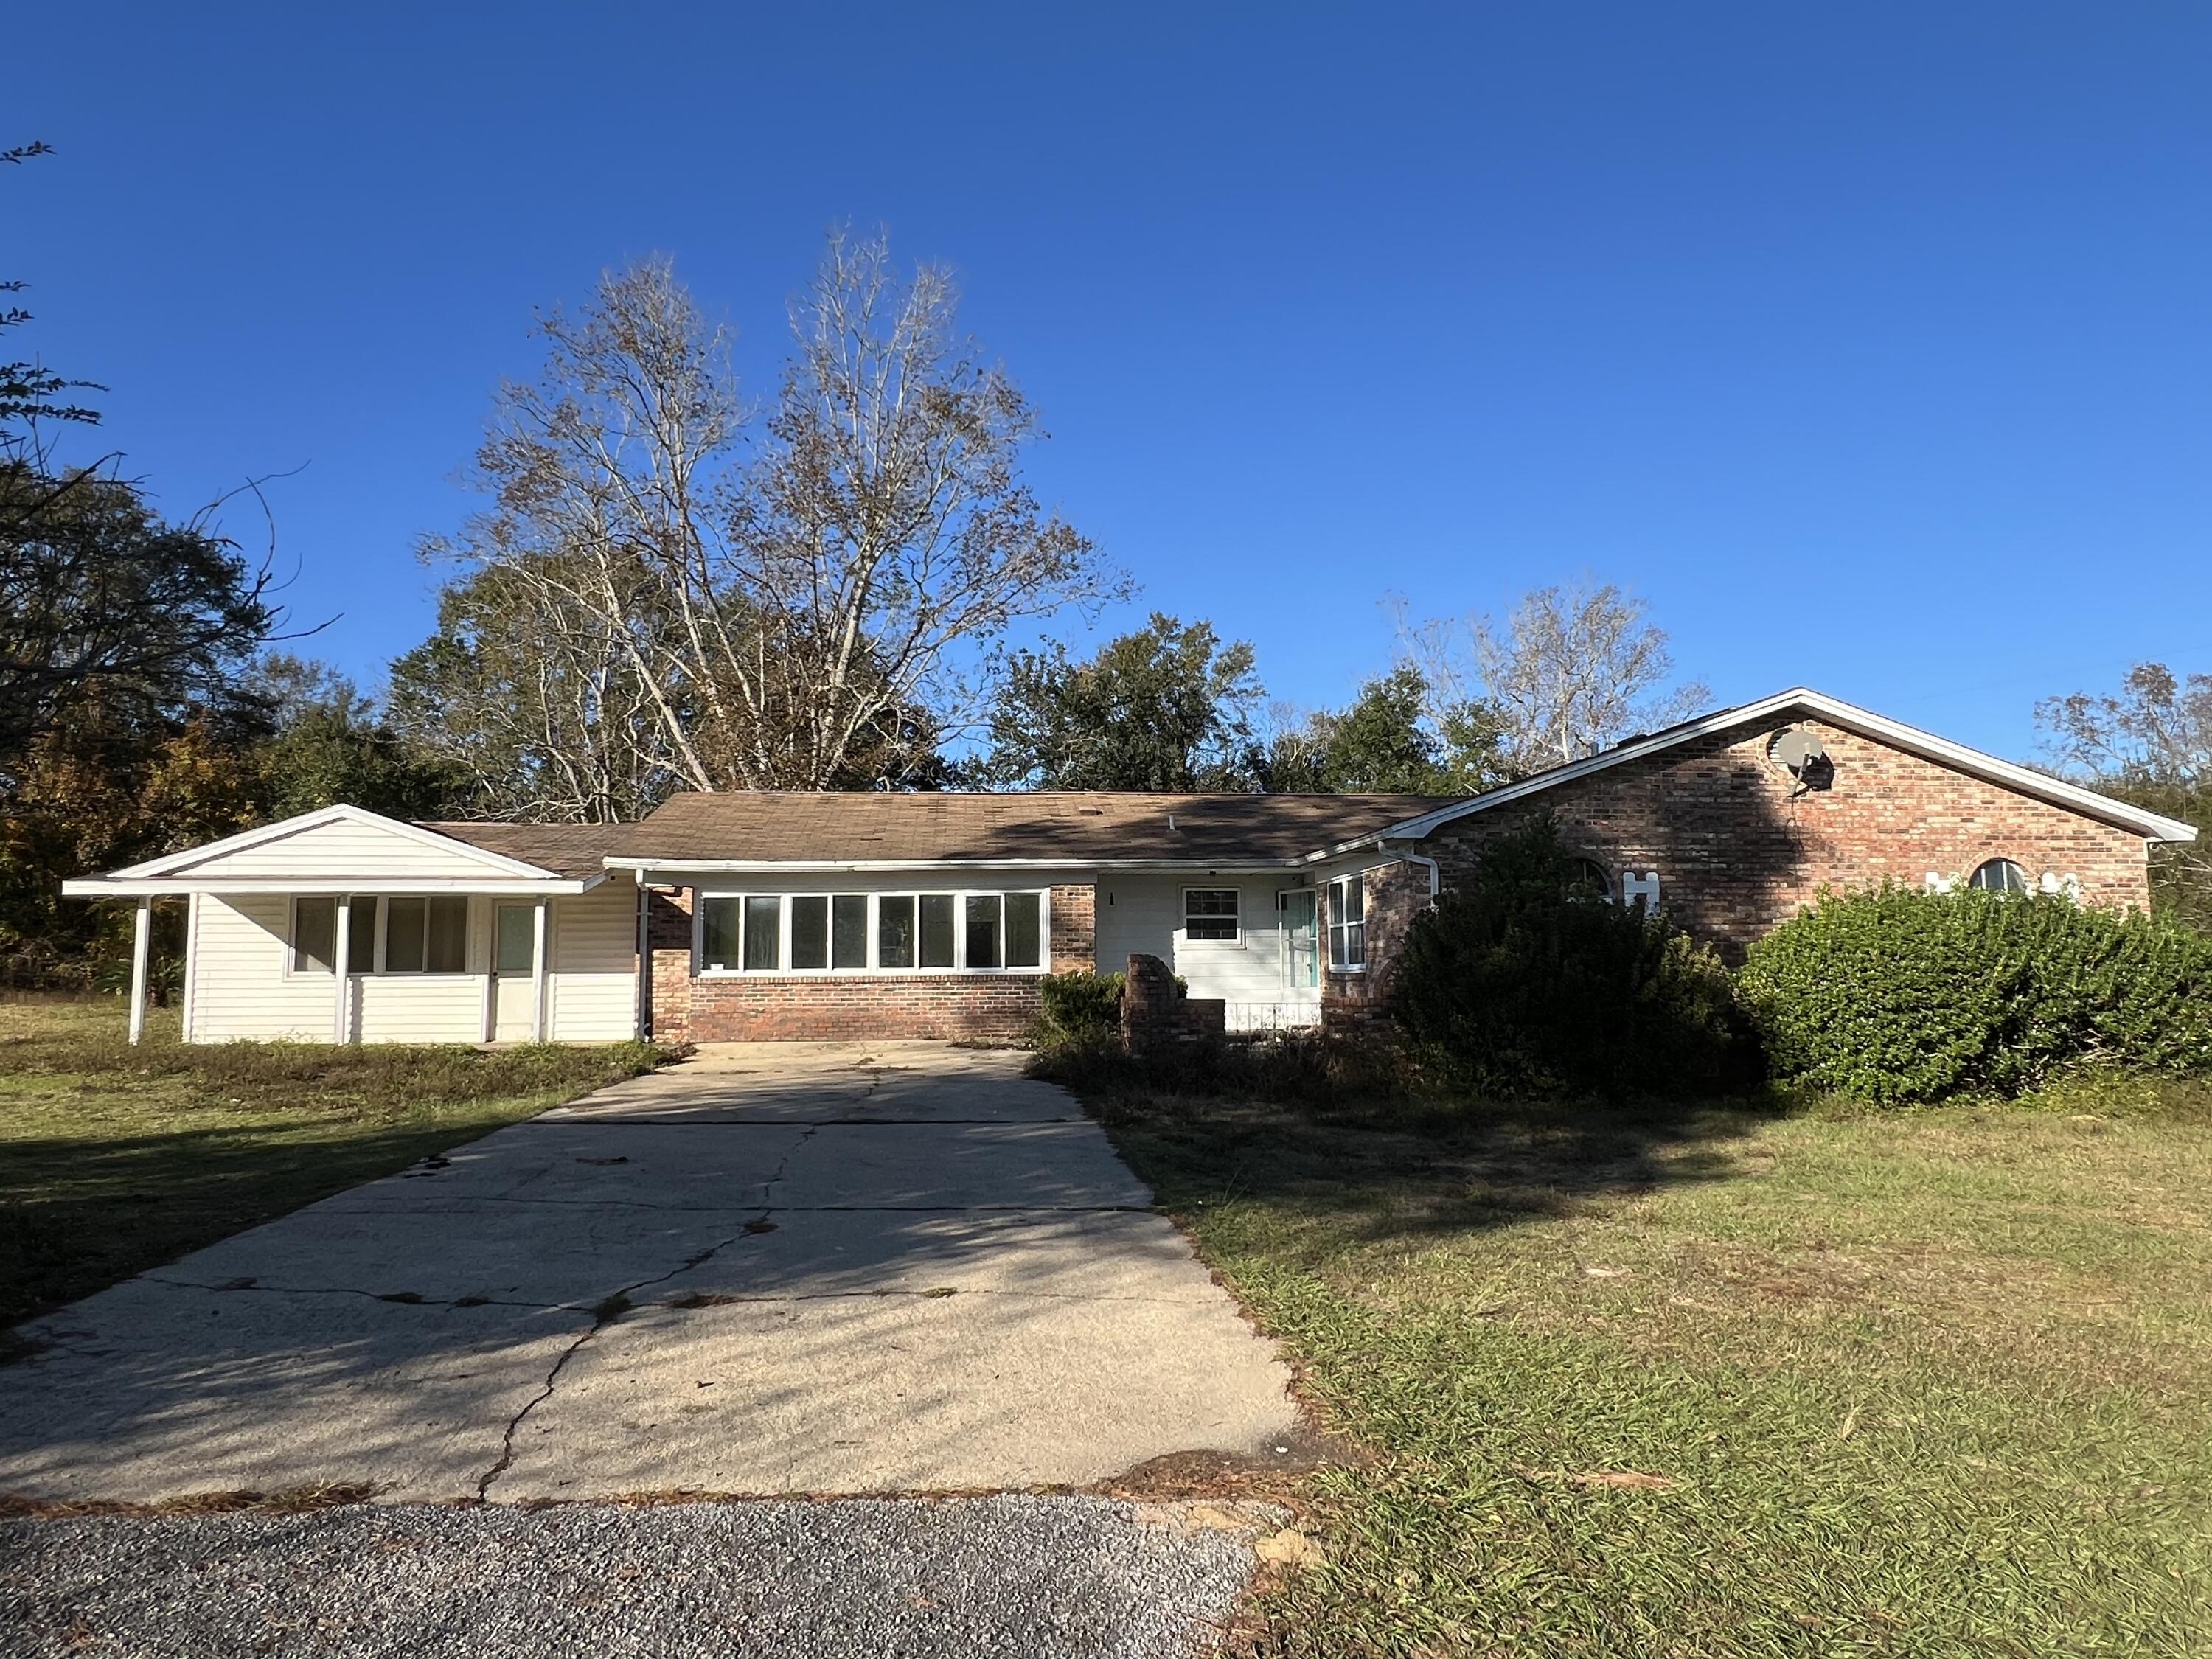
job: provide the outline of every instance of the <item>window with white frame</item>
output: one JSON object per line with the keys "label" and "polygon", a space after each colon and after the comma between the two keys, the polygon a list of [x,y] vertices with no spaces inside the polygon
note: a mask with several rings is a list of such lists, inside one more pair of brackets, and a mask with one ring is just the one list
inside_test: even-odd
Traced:
{"label": "window with white frame", "polygon": [[1365,964],[1364,902],[1364,876],[1357,874],[1334,878],[1328,884],[1329,963],[1332,969],[1350,970],[1363,969]]}
{"label": "window with white frame", "polygon": [[[465,971],[470,901],[461,895],[356,897],[347,900],[347,972],[351,975],[459,975]],[[303,896],[294,899],[290,971],[300,974],[331,972],[335,955],[338,898]]]}
{"label": "window with white frame", "polygon": [[1038,891],[963,891],[890,894],[781,893],[702,896],[697,905],[698,967],[702,973],[861,974],[947,970],[987,973],[1040,971],[1045,965],[1045,895]]}
{"label": "window with white frame", "polygon": [[1188,888],[1184,890],[1184,935],[1187,941],[1237,942],[1241,937],[1240,891],[1235,888]]}

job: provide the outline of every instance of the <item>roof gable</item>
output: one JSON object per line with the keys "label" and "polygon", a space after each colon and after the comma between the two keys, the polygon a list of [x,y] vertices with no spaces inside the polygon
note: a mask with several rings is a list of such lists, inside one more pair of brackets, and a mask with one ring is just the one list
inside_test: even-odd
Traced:
{"label": "roof gable", "polygon": [[[1719,710],[1492,791],[1407,819],[1387,831],[1391,839],[1421,839],[1443,825],[1468,815],[1519,801],[1606,769],[1659,752],[1722,730],[1793,715],[1809,715],[1920,757],[2157,841],[2195,841],[2195,827],[1881,715],[1802,686],[1737,707]],[[1340,840],[1340,848],[1366,836]]]}
{"label": "roof gable", "polygon": [[368,882],[394,879],[450,880],[486,879],[526,880],[556,878],[556,872],[426,829],[342,804],[318,810],[110,873],[109,880],[270,881],[341,873]]}

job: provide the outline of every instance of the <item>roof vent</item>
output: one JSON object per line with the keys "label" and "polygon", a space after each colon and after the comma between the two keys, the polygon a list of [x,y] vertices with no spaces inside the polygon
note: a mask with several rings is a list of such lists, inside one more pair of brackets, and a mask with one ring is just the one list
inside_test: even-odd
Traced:
{"label": "roof vent", "polygon": [[1077,816],[1103,816],[1103,809],[1093,806],[1085,806],[1077,808]]}

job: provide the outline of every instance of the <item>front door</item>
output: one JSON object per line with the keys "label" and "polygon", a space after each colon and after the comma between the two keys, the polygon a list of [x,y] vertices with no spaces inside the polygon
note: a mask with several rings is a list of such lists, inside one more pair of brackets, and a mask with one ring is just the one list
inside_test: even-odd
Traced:
{"label": "front door", "polygon": [[1287,988],[1296,992],[1316,988],[1319,984],[1319,938],[1316,890],[1312,889],[1285,890],[1279,896],[1284,944],[1282,955]]}
{"label": "front door", "polygon": [[533,904],[500,902],[495,907],[493,951],[493,1040],[503,1042],[527,1042],[532,1038],[534,1019],[536,929]]}

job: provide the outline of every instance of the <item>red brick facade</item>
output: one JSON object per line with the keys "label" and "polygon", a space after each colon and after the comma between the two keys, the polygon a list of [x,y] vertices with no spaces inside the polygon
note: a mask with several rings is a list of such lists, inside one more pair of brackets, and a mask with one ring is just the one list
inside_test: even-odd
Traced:
{"label": "red brick facade", "polygon": [[1890,881],[1920,889],[1929,872],[1962,878],[1989,859],[2008,858],[2036,884],[2045,873],[2077,878],[2082,902],[2117,908],[2148,907],[2148,867],[2143,838],[1838,727],[1808,720],[1793,723],[1819,737],[1833,765],[1823,787],[1807,789],[1766,755],[1771,739],[1789,723],[1778,720],[1722,731],[1540,793],[1527,802],[1447,823],[1421,848],[1439,861],[1447,888],[1469,878],[1483,843],[1536,811],[1553,813],[1570,847],[1605,866],[1618,893],[1623,871],[1657,873],[1662,907],[1732,957],[1830,885],[1842,890]]}
{"label": "red brick facade", "polygon": [[[647,919],[653,954],[652,1034],[666,1042],[835,1039],[866,1041],[1018,1038],[1042,1010],[1038,977],[1016,974],[962,975],[944,973],[809,977],[773,975],[696,976],[693,974],[692,890],[656,890]],[[1094,966],[1094,889],[1087,885],[1054,885],[1048,899],[1051,971],[1069,972]]]}

